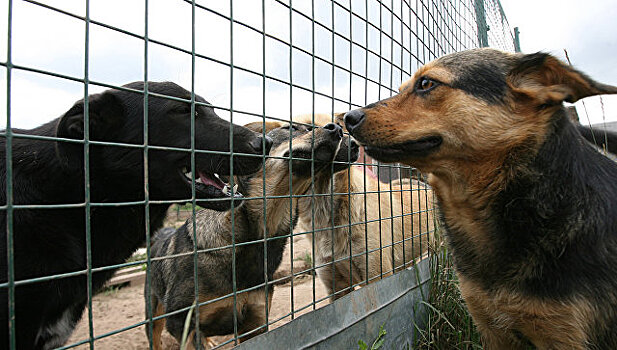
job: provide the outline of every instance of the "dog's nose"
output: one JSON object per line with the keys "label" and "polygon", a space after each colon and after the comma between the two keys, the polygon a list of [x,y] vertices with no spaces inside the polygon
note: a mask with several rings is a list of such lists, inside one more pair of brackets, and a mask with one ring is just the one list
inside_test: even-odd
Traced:
{"label": "dog's nose", "polygon": [[[265,141],[264,143],[264,138],[260,136],[256,138],[249,142],[250,146],[258,153],[268,154],[270,150],[273,143],[273,141],[270,137],[266,136],[265,137]],[[263,147],[265,143],[265,152],[263,152]]]}
{"label": "dog's nose", "polygon": [[360,125],[364,120],[365,118],[365,114],[363,110],[361,109],[356,109],[348,112],[344,115],[345,125],[348,131],[351,133],[353,132],[353,129]]}
{"label": "dog's nose", "polygon": [[342,129],[338,124],[330,123],[323,127],[327,132],[332,134],[334,135],[338,135],[339,139],[343,137],[343,133]]}

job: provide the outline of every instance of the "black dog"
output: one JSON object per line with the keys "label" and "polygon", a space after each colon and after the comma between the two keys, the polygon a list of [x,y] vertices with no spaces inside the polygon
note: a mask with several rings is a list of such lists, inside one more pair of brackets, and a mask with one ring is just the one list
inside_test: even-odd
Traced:
{"label": "black dog", "polygon": [[[75,204],[74,208],[13,209],[14,269],[15,281],[80,271],[79,275],[32,283],[18,284],[15,290],[15,322],[16,344],[19,349],[46,349],[63,345],[69,337],[87,302],[87,283],[85,271],[87,267],[86,218],[89,214],[91,243],[91,267],[96,268],[122,263],[146,239],[146,225],[152,232],[161,227],[170,203],[191,200],[192,190],[191,151],[149,149],[147,160],[147,188],[149,195],[149,220],[146,224],[145,191],[144,148],[92,143],[89,147],[89,181],[91,209],[86,214],[84,144],[79,142],[36,140],[17,136],[12,141],[13,205],[30,205]],[[89,140],[139,145],[144,145],[144,110],[143,81],[125,85],[126,90],[111,90],[89,96]],[[176,84],[150,82],[148,105],[148,145],[191,149],[191,103],[161,97],[160,94],[190,101],[190,93]],[[229,192],[214,173],[229,174],[232,163],[228,155],[215,153],[195,152],[195,194],[198,199],[219,199],[200,203],[204,207],[217,210],[226,210],[230,207]],[[218,117],[212,108],[195,104],[194,141],[196,150],[230,151],[230,124]],[[272,142],[243,127],[233,125],[233,151],[244,155],[233,155],[233,174],[242,175],[256,172],[262,164],[261,157],[252,156],[268,152]],[[36,135],[82,140],[84,133],[84,100],[78,102],[61,117],[32,130],[12,130],[14,134]],[[6,209],[0,218],[0,283],[5,283],[0,289],[0,348],[8,348],[7,231]],[[4,137],[1,148],[1,203],[6,206],[6,150]],[[92,273],[92,291],[96,293],[112,275],[114,268]],[[194,96],[197,102],[207,103],[202,97]],[[126,203],[122,205],[99,205],[106,203]],[[236,194],[236,204],[241,200],[241,195]]]}

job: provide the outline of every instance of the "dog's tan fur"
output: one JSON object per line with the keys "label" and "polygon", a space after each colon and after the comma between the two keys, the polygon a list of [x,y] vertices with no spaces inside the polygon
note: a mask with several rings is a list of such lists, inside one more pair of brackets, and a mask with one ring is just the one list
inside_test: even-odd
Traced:
{"label": "dog's tan fur", "polygon": [[[316,197],[299,199],[299,219],[296,232],[318,231],[314,234],[316,266],[326,265],[317,269],[317,274],[332,295],[330,300],[336,300],[353,290],[352,286],[368,282],[373,282],[408,265],[428,248],[428,236],[433,232],[433,198],[432,191],[426,184],[413,180],[400,186],[381,183],[376,179],[366,174],[362,166],[356,165],[334,174],[322,173],[314,177],[314,185]],[[324,125],[332,121],[332,116],[327,114],[295,116],[294,121],[309,124]],[[308,239],[313,239],[313,235],[309,235]],[[327,228],[337,227],[333,230]]]}
{"label": "dog's tan fur", "polygon": [[571,300],[564,302],[560,301],[532,299],[519,293],[508,290],[497,290],[489,293],[483,288],[459,275],[461,293],[473,318],[483,337],[485,346],[490,349],[527,349],[528,346],[512,335],[511,329],[516,329],[526,336],[537,347],[541,349],[587,349],[587,335],[594,319],[594,314],[601,311],[593,307],[588,300],[580,299]]}

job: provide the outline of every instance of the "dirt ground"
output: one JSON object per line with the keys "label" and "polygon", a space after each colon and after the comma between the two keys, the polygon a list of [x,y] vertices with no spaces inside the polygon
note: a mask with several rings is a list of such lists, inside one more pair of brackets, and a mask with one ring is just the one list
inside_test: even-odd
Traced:
{"label": "dirt ground", "polygon": [[[100,293],[93,298],[93,328],[95,337],[138,324],[145,319],[143,288],[143,284],[128,286],[120,289]],[[328,293],[318,277],[308,274],[303,274],[296,277],[293,282],[293,310],[295,317],[313,310],[313,279],[315,282],[315,300],[323,299]],[[145,330],[143,325],[94,341],[95,347],[99,349],[148,349],[148,341]],[[290,321],[292,291],[291,280],[286,283],[276,285],[273,297],[273,302],[270,313],[270,322],[283,318],[269,327],[276,328]],[[293,262],[293,271],[301,271],[310,266],[311,247],[309,241],[303,237],[295,237],[293,244],[294,255]],[[88,316],[86,311],[80,323],[75,330],[67,345],[83,341],[89,338]],[[291,276],[292,260],[287,246],[282,263],[274,277]],[[180,349],[174,338],[165,331],[163,335],[163,343],[164,349]],[[231,335],[212,338],[218,345],[233,337]],[[325,305],[329,302],[325,300],[316,304],[315,309]],[[87,343],[74,348],[79,349],[86,349],[90,347]],[[233,342],[221,348],[233,348]]]}

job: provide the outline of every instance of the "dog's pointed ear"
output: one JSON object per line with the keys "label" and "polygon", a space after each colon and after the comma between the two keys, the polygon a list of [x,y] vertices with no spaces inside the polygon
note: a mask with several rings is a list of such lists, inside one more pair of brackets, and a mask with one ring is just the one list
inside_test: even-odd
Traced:
{"label": "dog's pointed ear", "polygon": [[282,123],[278,122],[273,122],[271,121],[265,122],[265,131],[264,128],[264,123],[260,121],[258,122],[252,122],[245,125],[243,126],[257,133],[263,133],[267,134],[269,132],[274,129],[282,126]]}
{"label": "dog's pointed ear", "polygon": [[573,103],[585,97],[603,94],[617,94],[617,87],[603,84],[597,82],[551,55],[542,52],[519,56],[514,67],[509,73],[507,77],[508,82],[514,93],[535,101],[542,106],[560,105],[564,101]]}
{"label": "dog's pointed ear", "polygon": [[[88,96],[89,140],[103,140],[110,133],[120,125],[124,112],[123,107],[119,99],[113,91],[108,91],[101,93]],[[84,100],[80,100],[73,105],[59,120],[56,129],[56,136],[60,138],[84,140],[84,123],[85,105]],[[83,163],[83,144],[64,141],[56,141],[56,147],[57,153],[62,163],[68,167],[81,166]]]}

